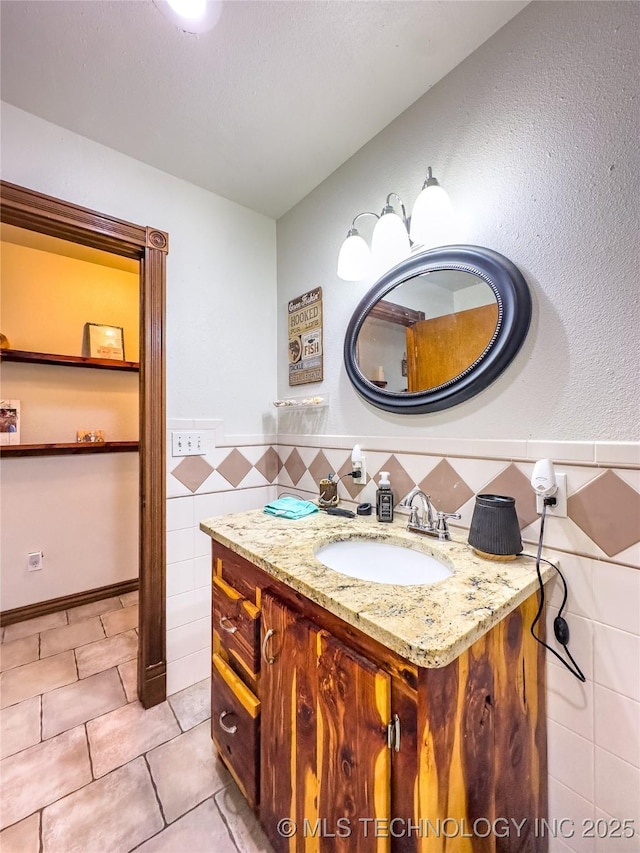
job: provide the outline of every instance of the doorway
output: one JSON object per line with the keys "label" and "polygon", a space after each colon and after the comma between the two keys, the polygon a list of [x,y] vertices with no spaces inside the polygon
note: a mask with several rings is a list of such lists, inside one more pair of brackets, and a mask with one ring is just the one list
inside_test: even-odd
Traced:
{"label": "doorway", "polygon": [[0,221],[8,224],[98,249],[138,261],[140,270],[139,489],[139,600],[138,698],[146,709],[166,699],[165,557],[165,401],[164,334],[167,234],[157,229],[133,224],[1,180],[0,189],[2,198]]}

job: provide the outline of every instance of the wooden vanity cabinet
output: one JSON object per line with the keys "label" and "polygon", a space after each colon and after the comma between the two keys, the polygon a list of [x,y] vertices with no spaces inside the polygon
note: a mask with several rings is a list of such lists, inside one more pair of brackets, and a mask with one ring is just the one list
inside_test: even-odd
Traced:
{"label": "wooden vanity cabinet", "polygon": [[[547,840],[535,835],[535,818],[546,818],[546,724],[543,650],[531,637],[529,627],[537,609],[536,595],[529,598],[448,665],[438,669],[417,667],[214,541],[214,613],[220,613],[224,598],[233,599],[220,580],[257,610],[254,655],[258,655],[255,673],[239,661],[229,634],[213,622],[212,735],[221,757],[243,789],[276,851],[331,853],[546,853]],[[250,720],[254,721],[247,742],[254,759],[230,742]],[[293,820],[298,829],[290,839],[278,831],[278,821]],[[236,734],[220,733],[220,713],[226,712],[221,721],[239,725]],[[237,678],[234,707],[233,679],[223,677],[220,659]]]}

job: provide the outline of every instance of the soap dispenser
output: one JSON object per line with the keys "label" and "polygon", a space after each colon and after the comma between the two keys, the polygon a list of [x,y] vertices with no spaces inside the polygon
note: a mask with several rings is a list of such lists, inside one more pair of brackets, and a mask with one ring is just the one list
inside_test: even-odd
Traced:
{"label": "soap dispenser", "polygon": [[381,471],[379,483],[376,495],[376,514],[378,522],[392,522],[393,518],[395,498],[391,486],[389,478],[389,472]]}

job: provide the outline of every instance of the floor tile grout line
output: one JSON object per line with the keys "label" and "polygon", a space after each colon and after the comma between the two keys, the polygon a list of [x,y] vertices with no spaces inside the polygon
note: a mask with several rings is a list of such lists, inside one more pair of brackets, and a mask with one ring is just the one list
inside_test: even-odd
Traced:
{"label": "floor tile grout line", "polygon": [[88,734],[87,725],[87,721],[81,725],[83,725],[87,747],[87,748],[92,780],[86,784],[90,784],[95,781],[97,781],[97,778],[95,774],[93,760],[91,750],[91,745],[90,740]]}
{"label": "floor tile grout line", "polygon": [[152,771],[148,758],[148,752],[142,755],[144,761],[147,768],[152,786],[159,808],[164,825],[162,832],[169,824],[166,818],[163,806]]}
{"label": "floor tile grout line", "polygon": [[37,813],[39,816],[39,853],[43,853],[44,843],[43,834],[43,830],[44,806]]}
{"label": "floor tile grout line", "polygon": [[236,849],[241,852],[226,816],[218,804],[216,797],[217,795],[227,789],[231,785],[226,785],[218,791],[213,794],[212,797],[214,805],[226,828],[232,843]]}

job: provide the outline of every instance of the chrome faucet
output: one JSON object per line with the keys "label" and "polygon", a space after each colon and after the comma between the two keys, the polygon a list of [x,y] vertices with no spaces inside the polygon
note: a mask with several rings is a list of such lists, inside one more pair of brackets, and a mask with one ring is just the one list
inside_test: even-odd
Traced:
{"label": "chrome faucet", "polygon": [[[450,540],[451,536],[446,519],[452,518],[460,519],[461,515],[457,513],[448,513],[435,511],[436,520],[434,520],[434,508],[431,502],[430,496],[425,494],[419,487],[415,487],[400,503],[401,507],[409,508],[410,516],[407,525],[407,530],[436,537],[441,540]],[[413,502],[417,496],[421,499],[423,511],[421,516],[418,509]]]}

